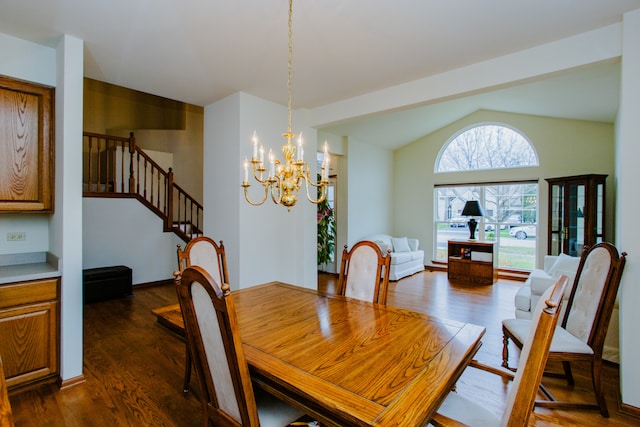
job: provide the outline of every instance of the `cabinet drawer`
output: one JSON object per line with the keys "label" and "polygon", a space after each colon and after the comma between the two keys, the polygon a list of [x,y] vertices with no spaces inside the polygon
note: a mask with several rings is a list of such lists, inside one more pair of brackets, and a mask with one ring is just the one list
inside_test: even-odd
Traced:
{"label": "cabinet drawer", "polygon": [[53,300],[57,299],[58,293],[58,279],[54,278],[41,280],[0,285],[0,309],[3,308],[19,306],[21,305]]}

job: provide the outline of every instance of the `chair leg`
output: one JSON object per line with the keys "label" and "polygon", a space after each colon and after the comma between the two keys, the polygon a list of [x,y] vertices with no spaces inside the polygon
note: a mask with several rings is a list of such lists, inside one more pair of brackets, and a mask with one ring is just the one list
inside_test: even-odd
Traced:
{"label": "chair leg", "polygon": [[189,386],[191,374],[192,364],[191,357],[188,345],[184,347],[186,347],[185,368],[184,382],[183,387],[183,392],[188,394],[189,390]]}
{"label": "chair leg", "polygon": [[562,363],[565,374],[565,378],[566,378],[569,385],[574,385],[574,379],[572,374],[571,363],[567,361],[563,361]]}
{"label": "chair leg", "polygon": [[601,374],[602,360],[593,360],[592,363],[592,380],[596,399],[598,407],[600,412],[603,417],[608,418],[609,414],[606,403],[602,387]]}
{"label": "chair leg", "polygon": [[503,367],[507,369],[511,369],[508,364],[509,353],[508,349],[509,339],[503,332],[503,340],[502,361],[502,367]]}

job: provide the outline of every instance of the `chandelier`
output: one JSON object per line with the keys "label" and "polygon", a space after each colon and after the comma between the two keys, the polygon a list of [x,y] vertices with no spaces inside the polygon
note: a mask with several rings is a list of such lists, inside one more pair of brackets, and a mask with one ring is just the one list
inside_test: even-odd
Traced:
{"label": "chandelier", "polygon": [[[309,166],[303,159],[304,152],[302,134],[298,135],[293,134],[291,129],[292,105],[291,83],[292,45],[292,0],[289,0],[288,29],[288,42],[289,40],[287,85],[288,95],[288,122],[287,131],[281,135],[287,140],[282,146],[284,162],[280,161],[270,149],[268,155],[268,171],[265,166],[263,145],[258,146],[258,139],[255,131],[252,138],[253,153],[250,161],[245,158],[244,163],[244,179],[241,185],[244,189],[245,200],[253,206],[262,205],[270,195],[273,202],[287,207],[288,211],[296,204],[298,191],[304,182],[307,198],[311,203],[318,204],[326,200],[329,172],[329,163],[328,144],[324,143],[324,155],[318,183],[311,179]],[[250,199],[248,192],[249,186],[249,164],[251,164],[254,178],[264,189],[264,194],[261,201],[255,202]],[[316,198],[312,197],[309,190],[316,187]],[[291,141],[297,137],[297,145]]]}

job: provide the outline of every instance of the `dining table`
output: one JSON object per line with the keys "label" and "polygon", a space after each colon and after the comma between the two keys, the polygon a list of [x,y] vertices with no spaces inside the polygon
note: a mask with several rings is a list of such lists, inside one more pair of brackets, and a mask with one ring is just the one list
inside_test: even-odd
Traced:
{"label": "dining table", "polygon": [[[422,426],[427,424],[480,347],[485,327],[398,308],[320,292],[278,281],[230,292],[236,308],[243,348],[253,382],[329,426]],[[153,310],[159,323],[184,335],[184,325],[178,304]]]}

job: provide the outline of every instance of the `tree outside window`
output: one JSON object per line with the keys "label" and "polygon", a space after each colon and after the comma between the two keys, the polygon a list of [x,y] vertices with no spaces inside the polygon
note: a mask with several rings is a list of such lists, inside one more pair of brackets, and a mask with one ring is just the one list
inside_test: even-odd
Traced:
{"label": "tree outside window", "polygon": [[[497,246],[498,264],[502,268],[531,269],[535,267],[538,189],[537,181],[496,184],[469,183],[464,185],[439,186],[435,188],[435,248],[436,259],[446,260],[446,246],[449,239],[468,239],[467,219],[460,216],[466,200],[479,200],[482,205],[486,216],[480,220],[479,235],[481,239],[494,241]],[[511,128],[495,124],[475,126],[462,131],[449,140],[443,147],[435,166],[436,173],[475,171],[538,166],[537,154],[531,144],[523,135]],[[522,232],[515,235],[522,228]]]}

